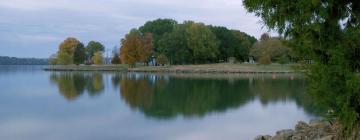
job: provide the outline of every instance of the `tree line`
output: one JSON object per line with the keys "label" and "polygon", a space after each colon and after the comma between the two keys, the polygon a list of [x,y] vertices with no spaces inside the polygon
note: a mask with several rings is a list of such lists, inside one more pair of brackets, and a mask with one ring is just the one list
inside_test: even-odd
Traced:
{"label": "tree line", "polygon": [[287,44],[288,44],[288,40],[285,39],[280,37],[271,37],[268,33],[263,33],[259,41],[254,44],[251,49],[249,55],[253,57],[259,64],[271,64],[272,62],[276,62],[282,64],[290,63],[291,62],[295,62],[299,61],[299,57],[298,56]]}
{"label": "tree line", "polygon": [[142,26],[137,29],[132,29],[121,42],[120,57],[122,62],[131,66],[134,66],[135,62],[142,62],[146,64],[150,62],[154,58],[159,65],[170,64],[196,64],[207,63],[228,62],[230,57],[234,57],[239,61],[246,61],[248,57],[251,46],[257,41],[257,39],[247,34],[237,30],[232,30],[219,26],[206,25],[203,23],[199,23],[192,21],[186,21],[182,23],[178,23],[177,21],[170,19],[158,19],[156,20],[147,22]]}
{"label": "tree line", "polygon": [[0,65],[47,65],[48,63],[48,59],[32,58],[20,58],[4,56],[0,56]]}
{"label": "tree line", "polygon": [[59,45],[58,52],[50,57],[49,62],[51,64],[65,65],[76,64],[76,65],[83,64],[102,64],[103,62],[103,53],[105,49],[104,45],[98,42],[94,41],[90,41],[85,48],[84,44],[75,38],[71,37],[70,37],[66,39]]}
{"label": "tree line", "polygon": [[[120,49],[113,52],[111,64],[127,64],[132,68],[138,63],[157,65],[171,65],[196,64],[230,62],[244,62],[248,61],[250,56],[261,64],[269,64],[273,62],[277,62],[282,64],[297,60],[292,50],[286,44],[287,40],[279,37],[270,37],[268,34],[264,33],[259,41],[254,37],[238,30],[234,30],[220,26],[206,25],[202,23],[191,21],[185,21],[181,23],[171,19],[157,19],[146,23],[138,28],[131,29],[120,42]],[[102,64],[103,58],[104,47],[101,43],[94,41],[90,41],[86,46],[75,38],[69,37],[60,44],[58,52],[50,57],[50,64],[59,64],[63,65],[76,64]]]}

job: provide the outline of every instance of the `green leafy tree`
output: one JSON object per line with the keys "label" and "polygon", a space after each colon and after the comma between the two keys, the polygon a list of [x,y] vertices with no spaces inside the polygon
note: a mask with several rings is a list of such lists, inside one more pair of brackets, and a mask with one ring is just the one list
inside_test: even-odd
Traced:
{"label": "green leafy tree", "polygon": [[265,34],[266,38],[261,38],[259,42],[255,43],[250,53],[251,55],[258,59],[262,58],[262,59],[266,58],[270,58],[270,63],[273,61],[279,61],[285,62],[282,60],[286,60],[283,58],[286,57],[286,59],[289,59],[290,53],[290,48],[286,46],[285,47],[284,40],[283,40],[279,38],[272,38],[267,36],[267,34]]}
{"label": "green leafy tree", "polygon": [[159,52],[165,54],[170,60],[170,64],[197,63],[215,62],[219,53],[218,46],[219,48],[219,41],[209,27],[206,26],[202,23],[196,23],[191,21],[187,21],[182,24],[177,25],[173,32],[166,34],[160,41],[160,47]]}
{"label": "green leafy tree", "polygon": [[170,64],[184,64],[201,63],[218,62],[218,60],[226,60],[230,57],[235,57],[240,60],[244,60],[248,58],[249,50],[250,46],[257,41],[255,38],[239,31],[233,31],[223,27],[211,26],[207,26],[202,23],[196,23],[192,21],[186,21],[183,23],[179,24],[175,21],[170,19],[159,19],[147,22],[147,23],[139,28],[140,33],[143,37],[147,33],[151,33],[152,37],[152,55],[164,54],[168,59]]}
{"label": "green leafy tree", "polygon": [[238,43],[235,36],[232,31],[226,28],[227,27],[209,26],[212,31],[219,40],[220,44],[219,45],[219,53],[218,58],[227,62],[229,57],[234,57],[235,55],[235,50],[236,46],[240,46],[241,45],[235,43]]}
{"label": "green leafy tree", "polygon": [[87,58],[90,59],[94,56],[95,53],[101,51],[99,52],[104,52],[105,48],[104,45],[103,45],[99,42],[94,41],[90,41],[86,47],[86,50]]}
{"label": "green leafy tree", "polygon": [[78,65],[84,63],[84,62],[86,58],[85,48],[83,44],[81,43],[80,43],[76,46],[75,50],[73,58],[74,56],[74,64]]}
{"label": "green leafy tree", "polygon": [[234,50],[234,57],[239,61],[244,61],[248,60],[251,47],[253,46],[253,44],[257,42],[257,40],[256,38],[245,33],[237,30],[232,30],[232,34],[233,33],[235,37],[235,41],[234,44],[236,44]]}
{"label": "green leafy tree", "polygon": [[219,53],[219,41],[209,28],[202,23],[199,23],[185,22],[185,24],[189,24],[188,26],[187,35],[188,33],[187,42],[190,50],[191,50],[193,57],[193,61],[195,64],[198,63],[214,62]]}
{"label": "green leafy tree", "polygon": [[92,58],[93,63],[97,65],[99,65],[103,64],[103,58],[104,60],[102,52],[100,51],[97,52],[95,52],[93,57]]}
{"label": "green leafy tree", "polygon": [[170,33],[166,33],[163,37],[159,42],[159,52],[162,54],[166,55],[169,60],[170,65],[171,64],[185,64],[192,63],[192,59],[193,59],[192,55],[188,46],[187,39],[187,31],[186,33],[187,28],[185,24],[179,24],[181,25],[177,25],[173,32]]}
{"label": "green leafy tree", "polygon": [[139,31],[143,33],[143,34],[147,33],[151,33],[153,38],[153,44],[154,48],[153,48],[155,52],[158,52],[159,42],[159,41],[163,36],[164,34],[172,32],[175,27],[177,24],[178,23],[174,20],[170,19],[156,19],[158,20],[150,21],[146,22],[144,25],[139,28]]}
{"label": "green leafy tree", "polygon": [[309,86],[308,92],[316,98],[319,104],[327,105],[331,108],[334,116],[338,118],[345,128],[346,132],[354,132],[354,136],[343,139],[355,139],[360,137],[359,130],[354,130],[359,126],[360,116],[360,78],[359,74],[360,64],[360,41],[358,37],[360,36],[360,22],[359,18],[360,12],[360,2],[357,0],[335,0],[329,1],[311,0],[299,0],[295,1],[281,0],[243,0],[244,4],[247,10],[262,18],[264,23],[271,29],[276,30],[286,38],[291,39],[290,44],[302,59],[309,59],[314,61],[312,65],[307,65]]}

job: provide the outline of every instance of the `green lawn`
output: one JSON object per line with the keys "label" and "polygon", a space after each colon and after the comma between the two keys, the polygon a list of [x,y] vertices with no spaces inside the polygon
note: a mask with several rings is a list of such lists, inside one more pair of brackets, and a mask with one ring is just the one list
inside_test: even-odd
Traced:
{"label": "green lawn", "polygon": [[288,73],[296,71],[292,68],[296,66],[295,64],[282,65],[278,64],[265,65],[249,64],[237,64],[219,63],[217,64],[212,64],[190,65],[185,65],[163,66],[138,66],[135,68],[128,68],[127,65],[94,65],[90,66],[82,65],[78,66],[74,65],[66,65],[68,66],[60,65],[50,66],[44,70],[59,71],[118,71],[141,72],[172,72],[195,73]]}
{"label": "green lawn", "polygon": [[213,64],[191,65],[186,65],[164,66],[139,66],[135,68],[129,68],[129,71],[148,72],[199,72],[199,73],[203,72],[207,72],[232,73],[248,73],[246,72],[253,73],[251,72],[258,73],[277,72],[281,73],[294,72],[294,71],[292,67],[296,66],[294,64],[288,65],[273,64],[269,65],[246,64],[236,64],[221,63],[217,64]]}

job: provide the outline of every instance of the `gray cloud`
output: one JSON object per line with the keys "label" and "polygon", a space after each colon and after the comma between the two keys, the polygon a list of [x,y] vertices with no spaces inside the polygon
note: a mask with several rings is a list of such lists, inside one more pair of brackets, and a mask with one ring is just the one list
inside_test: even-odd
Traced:
{"label": "gray cloud", "polygon": [[248,14],[242,5],[241,0],[193,0],[189,1],[179,0],[139,0],[135,1],[117,0],[103,0],[99,1],[95,0],[0,0],[0,51],[0,56],[35,57],[47,57],[56,51],[59,43],[67,37],[71,36],[77,38],[86,44],[89,40],[96,40],[102,42],[109,49],[116,45],[119,46],[119,41],[130,29],[140,26],[147,21],[159,18],[171,18],[181,22],[185,20],[192,20],[226,27],[243,31],[253,36],[258,37],[267,30],[259,23],[260,19],[249,13]]}

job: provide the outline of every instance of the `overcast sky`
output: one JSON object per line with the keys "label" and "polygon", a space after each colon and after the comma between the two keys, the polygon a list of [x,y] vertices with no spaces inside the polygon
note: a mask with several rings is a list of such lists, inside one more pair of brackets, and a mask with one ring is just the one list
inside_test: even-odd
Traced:
{"label": "overcast sky", "polygon": [[170,18],[181,22],[185,20],[191,20],[219,26],[224,26],[233,29],[237,29],[259,38],[261,34],[268,31],[261,23],[259,18],[253,14],[247,13],[242,4],[242,0],[0,0],[0,56],[31,57],[42,58],[46,58],[57,51],[59,43],[68,37],[75,37],[85,44],[91,40],[95,40],[104,44],[108,50],[120,45],[120,39],[132,28],[136,28],[142,25],[147,21],[159,18]]}

